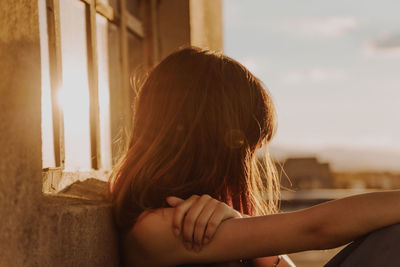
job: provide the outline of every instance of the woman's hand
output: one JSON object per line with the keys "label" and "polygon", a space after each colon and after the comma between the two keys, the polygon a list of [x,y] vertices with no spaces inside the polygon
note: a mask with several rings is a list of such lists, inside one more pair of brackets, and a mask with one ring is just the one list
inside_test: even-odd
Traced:
{"label": "woman's hand", "polygon": [[224,221],[231,218],[242,218],[241,214],[226,204],[213,198],[208,195],[202,195],[201,197],[197,195],[194,195],[185,200],[175,197],[168,197],[167,200],[168,204],[175,208],[173,219],[173,231],[176,236],[179,236],[182,232],[183,241],[186,248],[190,250],[200,251],[203,245],[205,245],[210,242],[220,224]]}

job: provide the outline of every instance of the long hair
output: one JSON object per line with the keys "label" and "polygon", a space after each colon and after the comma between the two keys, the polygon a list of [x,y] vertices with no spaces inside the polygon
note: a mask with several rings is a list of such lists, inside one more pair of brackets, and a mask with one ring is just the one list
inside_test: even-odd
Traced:
{"label": "long hair", "polygon": [[[238,62],[221,54],[197,48],[189,47],[173,53],[157,65],[148,75],[138,92],[135,105],[131,136],[127,150],[121,161],[115,168],[110,181],[110,189],[114,206],[114,213],[119,229],[130,229],[141,212],[168,206],[166,202],[166,196],[175,196],[186,199],[194,194],[200,195],[207,194],[230,205],[240,212],[251,215],[260,215],[276,211],[277,195],[279,191],[275,168],[266,148],[275,131],[275,111],[270,96],[257,78]],[[255,151],[261,144],[265,144],[264,171],[259,168]]]}

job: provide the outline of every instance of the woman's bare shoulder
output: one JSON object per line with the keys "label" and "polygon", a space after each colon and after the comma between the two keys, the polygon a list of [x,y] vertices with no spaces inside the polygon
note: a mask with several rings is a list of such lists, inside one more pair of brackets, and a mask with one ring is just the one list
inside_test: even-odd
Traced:
{"label": "woman's bare shoulder", "polygon": [[168,263],[172,264],[177,260],[173,258],[172,252],[176,251],[179,246],[183,246],[178,238],[173,235],[172,228],[173,208],[164,208],[144,212],[138,217],[137,221],[127,235],[128,242],[130,249],[134,249],[141,254],[135,257],[141,257],[146,261],[150,260],[152,261],[156,260],[163,264]]}
{"label": "woman's bare shoulder", "polygon": [[131,234],[135,236],[139,237],[143,235],[143,231],[148,232],[148,234],[153,234],[156,232],[164,231],[167,226],[171,226],[173,215],[173,208],[159,208],[161,209],[151,210],[145,211],[141,213],[131,230]]}

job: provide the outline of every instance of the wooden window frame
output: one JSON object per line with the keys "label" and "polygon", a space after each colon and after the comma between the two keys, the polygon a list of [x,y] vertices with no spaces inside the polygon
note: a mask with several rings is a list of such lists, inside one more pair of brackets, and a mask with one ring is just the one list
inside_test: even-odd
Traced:
{"label": "wooden window frame", "polygon": [[[62,62],[60,16],[60,0],[46,0],[46,7],[49,53],[49,64],[53,127],[55,168],[43,168],[43,192],[48,193],[56,193],[62,188],[58,186],[63,179],[74,180],[89,178],[104,178],[106,174],[101,170],[100,131],[98,84],[97,26],[96,21],[96,14],[99,14],[118,26],[120,38],[120,55],[119,53],[121,72],[121,98],[129,100],[129,85],[128,39],[128,30],[141,38],[144,43],[144,64],[146,69],[152,67],[158,60],[156,13],[157,0],[142,0],[143,22],[128,12],[125,0],[118,0],[119,17],[111,6],[98,0],[76,0],[85,3],[85,13],[86,27],[89,97],[91,163],[91,171],[85,172],[65,172],[65,152],[64,119],[63,111],[58,103],[58,97],[62,83]],[[124,103],[123,112],[130,115],[125,117],[124,122],[130,129],[130,117],[131,111],[129,102]]]}
{"label": "wooden window frame", "polygon": [[62,85],[62,73],[61,50],[61,46],[60,11],[59,0],[47,0],[46,3],[47,24],[48,34],[49,58],[50,90],[51,90],[52,115],[54,143],[54,156],[56,168],[63,169],[65,165],[65,153],[64,130],[63,112],[58,102],[58,97],[60,89]]}

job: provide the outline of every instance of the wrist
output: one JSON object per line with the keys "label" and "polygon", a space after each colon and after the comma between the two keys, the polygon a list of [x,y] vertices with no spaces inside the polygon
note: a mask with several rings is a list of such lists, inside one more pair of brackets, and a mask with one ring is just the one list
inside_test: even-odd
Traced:
{"label": "wrist", "polygon": [[279,264],[281,260],[281,255],[279,255],[278,254],[277,259],[273,266],[271,267],[277,267]]}

